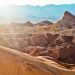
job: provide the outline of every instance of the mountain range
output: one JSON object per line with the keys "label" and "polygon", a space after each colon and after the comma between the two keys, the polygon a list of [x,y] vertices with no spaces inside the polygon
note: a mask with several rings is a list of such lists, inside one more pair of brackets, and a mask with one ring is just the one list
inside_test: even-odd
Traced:
{"label": "mountain range", "polygon": [[0,6],[0,22],[4,23],[5,22],[12,22],[10,21],[15,22],[24,22],[29,20],[34,23],[37,22],[45,20],[50,20],[48,21],[54,22],[58,21],[60,18],[61,20],[61,18],[64,14],[65,11],[68,11],[72,13],[73,14],[75,14],[75,10],[74,7],[75,9],[75,4],[64,4],[60,5],[53,5],[39,6],[24,5],[23,6],[19,5],[12,5]]}

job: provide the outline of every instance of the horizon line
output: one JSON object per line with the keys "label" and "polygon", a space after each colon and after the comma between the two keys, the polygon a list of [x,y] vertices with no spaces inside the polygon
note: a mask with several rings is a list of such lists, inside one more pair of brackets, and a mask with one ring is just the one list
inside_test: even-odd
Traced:
{"label": "horizon line", "polygon": [[51,4],[41,5],[37,5],[25,4],[26,5],[22,4],[10,4],[0,5],[1,6],[40,6],[40,7],[52,5],[58,6],[63,5],[75,5],[75,3],[71,3],[65,4],[67,3],[63,4]]}

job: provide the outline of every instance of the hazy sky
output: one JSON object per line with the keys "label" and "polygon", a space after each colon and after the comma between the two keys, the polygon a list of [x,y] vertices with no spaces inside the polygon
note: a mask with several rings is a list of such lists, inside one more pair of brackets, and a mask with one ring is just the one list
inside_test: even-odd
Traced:
{"label": "hazy sky", "polygon": [[29,4],[30,5],[40,5],[43,6],[41,5],[54,4],[68,4],[75,3],[75,0],[0,0],[0,5],[12,4],[23,5]]}

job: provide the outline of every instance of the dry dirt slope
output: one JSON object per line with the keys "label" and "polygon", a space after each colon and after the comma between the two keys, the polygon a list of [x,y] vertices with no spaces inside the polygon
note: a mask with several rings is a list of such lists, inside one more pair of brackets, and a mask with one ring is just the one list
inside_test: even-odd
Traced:
{"label": "dry dirt slope", "polygon": [[55,67],[44,61],[44,63],[41,59],[40,61],[39,59],[26,54],[21,53],[15,50],[3,47],[0,46],[0,75],[75,75],[75,72],[73,71],[72,71],[65,69],[60,68],[55,66]]}

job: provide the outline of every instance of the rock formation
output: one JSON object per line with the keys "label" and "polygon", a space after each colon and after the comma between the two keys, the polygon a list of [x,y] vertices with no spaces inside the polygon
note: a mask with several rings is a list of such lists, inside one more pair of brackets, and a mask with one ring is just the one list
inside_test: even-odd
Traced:
{"label": "rock formation", "polygon": [[15,50],[3,47],[0,46],[0,75],[75,75],[75,71],[69,70],[67,69],[63,66],[52,60],[48,60],[44,58],[40,58],[39,56],[39,58],[33,57],[24,53],[19,52]]}
{"label": "rock formation", "polygon": [[56,23],[58,24],[60,28],[75,28],[75,16],[70,13],[71,12],[66,11],[64,14],[63,18],[59,21]]}

